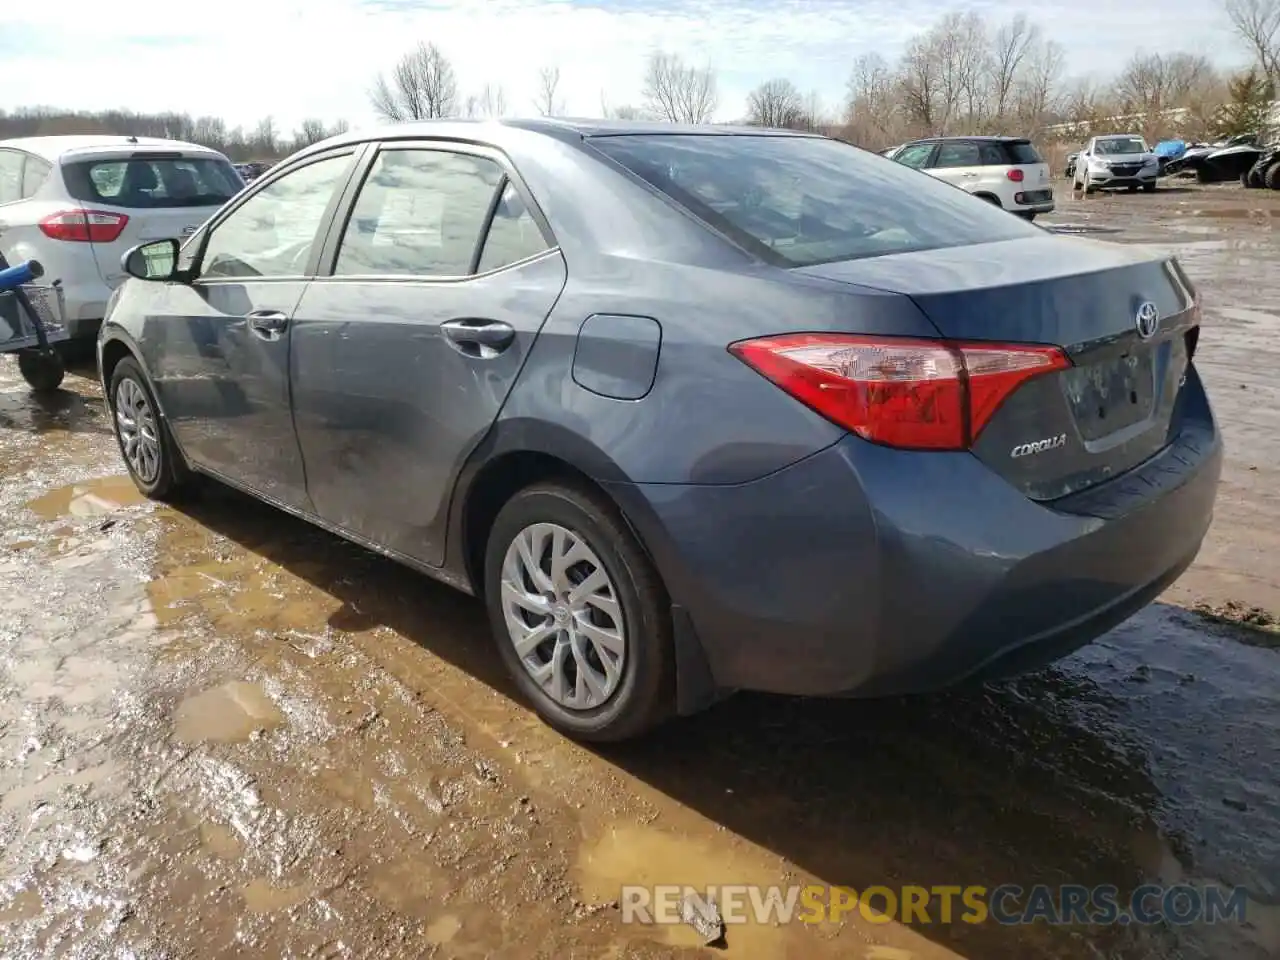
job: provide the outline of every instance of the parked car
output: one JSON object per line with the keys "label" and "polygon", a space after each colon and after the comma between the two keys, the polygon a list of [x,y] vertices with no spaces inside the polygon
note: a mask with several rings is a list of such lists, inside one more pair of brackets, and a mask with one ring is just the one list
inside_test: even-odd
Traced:
{"label": "parked car", "polygon": [[1140,188],[1150,193],[1156,189],[1160,168],[1159,160],[1141,136],[1134,134],[1114,134],[1091,138],[1077,159],[1073,174],[1073,186],[1088,193],[1101,189],[1127,188],[1131,193]]}
{"label": "parked car", "polygon": [[1280,145],[1274,145],[1262,150],[1252,167],[1241,175],[1242,184],[1249,188],[1266,188],[1280,191]]}
{"label": "parked car", "polygon": [[928,173],[993,204],[1029,220],[1055,209],[1048,167],[1030,141],[1022,138],[1002,137],[943,137],[916,141],[899,147],[891,156],[896,162]]}
{"label": "parked car", "polygon": [[271,164],[259,161],[255,161],[236,164],[236,168],[245,183],[249,183],[258,178],[270,168]]}
{"label": "parked car", "polygon": [[118,136],[51,136],[0,140],[0,252],[10,264],[32,259],[41,262],[49,279],[62,281],[68,330],[73,340],[92,345],[112,290],[126,278],[121,266],[122,254],[143,239],[188,235],[243,186],[227,157],[206,147],[169,140]]}
{"label": "parked car", "polygon": [[124,461],[140,491],[158,500],[182,497],[198,472],[483,598],[500,657],[541,716],[573,738],[616,741],[742,688],[801,695],[870,695],[929,690],[1040,666],[1108,631],[1155,597],[1194,559],[1211,518],[1222,448],[1196,364],[1200,298],[1174,257],[1141,248],[1051,234],[903,165],[818,135],[733,127],[532,119],[495,122],[427,121],[344,135],[300,151],[238,196],[184,244],[164,239],[135,247],[99,338],[100,374]]}

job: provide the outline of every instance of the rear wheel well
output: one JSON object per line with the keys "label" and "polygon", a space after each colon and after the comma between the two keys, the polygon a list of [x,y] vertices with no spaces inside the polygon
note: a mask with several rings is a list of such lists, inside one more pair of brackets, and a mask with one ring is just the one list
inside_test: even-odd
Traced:
{"label": "rear wheel well", "polygon": [[584,473],[557,457],[533,451],[520,451],[503,455],[486,464],[471,484],[466,497],[462,521],[461,534],[466,570],[476,595],[483,598],[484,586],[485,553],[491,529],[499,512],[511,497],[519,491],[536,483],[557,480],[598,493],[612,503],[612,498],[594,481]]}
{"label": "rear wheel well", "polygon": [[122,341],[113,339],[106,342],[103,347],[101,359],[101,380],[109,388],[114,370],[121,360],[133,355],[129,347]]}
{"label": "rear wheel well", "polygon": [[986,201],[999,207],[1003,207],[1001,200],[996,195],[986,192],[975,192],[973,195],[978,198]]}

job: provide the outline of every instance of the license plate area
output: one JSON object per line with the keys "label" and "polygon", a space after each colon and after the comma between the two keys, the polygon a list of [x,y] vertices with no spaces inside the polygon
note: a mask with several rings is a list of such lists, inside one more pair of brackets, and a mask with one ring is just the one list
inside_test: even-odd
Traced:
{"label": "license plate area", "polygon": [[1153,353],[1147,349],[1064,371],[1063,376],[1066,393],[1081,437],[1086,441],[1098,440],[1148,419],[1152,413],[1156,394]]}

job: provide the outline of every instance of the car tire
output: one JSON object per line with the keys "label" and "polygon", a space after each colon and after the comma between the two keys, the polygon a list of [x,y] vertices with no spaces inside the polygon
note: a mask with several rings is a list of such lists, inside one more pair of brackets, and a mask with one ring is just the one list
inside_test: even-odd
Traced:
{"label": "car tire", "polygon": [[1086,169],[1083,179],[1082,187],[1084,194],[1089,195],[1095,193],[1097,189],[1091,183],[1088,172]]}
{"label": "car tire", "polygon": [[1280,161],[1270,165],[1267,169],[1263,177],[1263,182],[1268,189],[1275,190],[1280,190]]}
{"label": "car tire", "polygon": [[1015,215],[1029,222],[1033,222],[1037,215],[1035,212],[1029,211],[1015,211]]}
{"label": "car tire", "polygon": [[1153,181],[1154,182],[1146,183],[1142,184],[1142,189],[1144,192],[1151,193],[1155,192],[1157,188],[1157,183]]}
{"label": "car tire", "polygon": [[[546,723],[571,739],[588,742],[615,742],[636,737],[672,716],[675,704],[674,653],[670,602],[660,576],[616,507],[602,494],[583,485],[541,482],[517,492],[499,511],[489,534],[485,555],[485,601],[498,651],[519,689]],[[591,592],[597,603],[565,600],[573,594],[566,589],[589,579],[602,584]],[[579,560],[558,572],[549,562],[552,552],[571,543]],[[518,641],[539,644],[520,651]],[[596,641],[603,636],[611,638],[608,646]]]}
{"label": "car tire", "polygon": [[1126,188],[1128,193],[1136,193],[1138,190],[1138,185],[1130,185]]}
{"label": "car tire", "polygon": [[149,498],[160,501],[175,501],[192,488],[194,479],[173,439],[166,422],[159,414],[157,404],[145,376],[134,359],[126,358],[119,361],[113,370],[108,392],[107,402],[112,420],[112,429],[130,477],[139,491]]}
{"label": "car tire", "polygon": [[1242,187],[1246,189],[1254,189],[1260,185],[1252,173],[1252,168],[1241,173],[1240,180]]}
{"label": "car tire", "polygon": [[56,391],[61,385],[65,376],[65,365],[61,356],[55,349],[49,348],[44,349],[32,348],[18,351],[18,365],[20,374],[34,392],[39,393]]}

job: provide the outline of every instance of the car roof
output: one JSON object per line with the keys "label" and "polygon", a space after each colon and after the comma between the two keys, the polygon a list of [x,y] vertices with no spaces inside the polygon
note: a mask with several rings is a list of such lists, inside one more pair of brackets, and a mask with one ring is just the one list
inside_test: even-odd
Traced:
{"label": "car roof", "polygon": [[1094,138],[1096,140],[1123,139],[1143,139],[1141,135],[1136,133],[1121,133],[1117,134],[1099,135]]}
{"label": "car roof", "polygon": [[929,143],[955,141],[972,141],[1012,143],[1030,142],[1030,138],[1021,136],[997,135],[954,135],[946,136],[926,137],[907,142],[903,146],[911,145],[917,143]]}
{"label": "car roof", "polygon": [[561,140],[579,140],[590,137],[645,135],[769,136],[776,137],[823,138],[817,133],[740,125],[702,124],[679,124],[650,120],[609,120],[559,117],[519,119],[427,119],[402,122],[346,132],[312,145],[307,151],[364,142],[416,138],[438,138],[485,142],[501,148],[523,135],[538,134]]}
{"label": "car roof", "polygon": [[201,145],[168,139],[119,135],[53,135],[0,140],[0,148],[8,148],[21,150],[51,162],[56,162],[69,154],[91,154],[96,151],[119,151],[137,147],[140,152],[151,150],[180,150],[184,152],[201,152],[219,156],[217,151]]}

